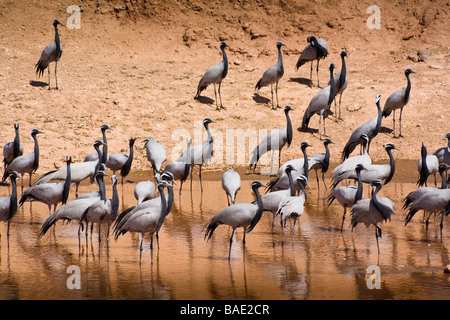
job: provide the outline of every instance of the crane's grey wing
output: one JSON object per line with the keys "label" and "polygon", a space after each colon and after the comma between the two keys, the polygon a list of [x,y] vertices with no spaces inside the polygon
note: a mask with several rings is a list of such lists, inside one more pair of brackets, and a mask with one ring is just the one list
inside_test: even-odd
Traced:
{"label": "crane's grey wing", "polygon": [[208,85],[214,83],[218,83],[222,81],[224,77],[224,75],[225,66],[223,61],[209,68],[205,73],[199,82],[197,90],[197,96],[201,91],[205,90]]}
{"label": "crane's grey wing", "polygon": [[317,49],[313,46],[310,44],[308,44],[304,49],[301,54],[296,64],[296,67],[297,69],[306,63],[317,59]]}
{"label": "crane's grey wing", "polygon": [[404,98],[405,92],[406,89],[400,89],[389,96],[385,103],[383,110],[383,116],[385,117],[389,116],[392,111],[396,109],[402,108],[405,104]]}
{"label": "crane's grey wing", "polygon": [[328,54],[328,47],[326,41],[322,38],[318,38],[316,39],[318,43],[318,44],[322,46],[325,50],[325,52],[324,56],[325,58]]}
{"label": "crane's grey wing", "polygon": [[44,70],[48,67],[49,63],[55,61],[58,57],[57,58],[56,42],[52,42],[51,44],[44,48],[44,49],[41,54],[41,56],[37,64],[35,65],[36,69],[36,73],[40,76],[43,74]]}

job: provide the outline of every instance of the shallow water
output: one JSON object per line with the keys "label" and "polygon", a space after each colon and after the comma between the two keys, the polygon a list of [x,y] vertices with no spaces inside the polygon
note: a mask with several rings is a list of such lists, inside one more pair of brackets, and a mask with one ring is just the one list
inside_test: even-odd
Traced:
{"label": "shallow water", "polygon": [[[47,206],[40,203],[26,203],[12,221],[9,243],[6,236],[6,224],[1,224],[0,287],[0,299],[272,299],[448,299],[450,292],[450,277],[442,271],[449,262],[450,231],[447,222],[444,226],[442,245],[439,236],[439,222],[429,224],[429,241],[425,242],[425,229],[420,212],[406,228],[400,202],[406,194],[416,188],[416,163],[411,161],[397,162],[398,168],[394,180],[383,188],[380,194],[394,201],[396,208],[392,221],[381,225],[383,232],[378,255],[373,227],[358,226],[351,232],[349,212],[342,233],[340,227],[343,210],[337,202],[327,207],[326,200],[327,192],[321,184],[319,191],[312,171],[306,207],[292,234],[292,221],[288,220],[288,229],[283,236],[277,219],[275,234],[271,234],[271,213],[265,213],[257,226],[246,238],[245,256],[243,260],[242,229],[238,229],[233,245],[230,263],[227,259],[230,228],[220,225],[209,242],[204,241],[202,230],[209,218],[228,204],[221,186],[221,173],[204,172],[203,194],[196,173],[190,193],[189,182],[183,186],[182,196],[178,195],[179,185],[175,187],[175,201],[172,211],[166,219],[160,233],[160,247],[153,250],[153,264],[149,248],[149,237],[145,238],[141,264],[139,264],[139,235],[128,233],[115,241],[112,236],[108,244],[105,240],[98,244],[96,226],[92,238],[87,244],[83,233],[79,243],[77,235],[78,226],[73,222],[67,225],[60,222],[40,239],[39,229],[48,216]],[[137,204],[132,192],[136,182],[150,178],[142,173],[126,179],[123,189],[118,185],[122,209]],[[253,180],[260,179],[265,184],[271,177],[241,173],[243,187],[237,197],[237,202],[253,201],[250,185]],[[367,268],[372,265],[379,266],[380,289],[369,289],[367,283]],[[67,280],[73,274],[66,271],[70,265],[80,267],[80,289],[68,289]],[[89,192],[89,184],[82,184],[80,192]],[[3,185],[0,189],[2,196],[8,194],[8,188]],[[111,196],[111,184],[107,179],[107,196]],[[107,234],[104,226],[102,236]]]}

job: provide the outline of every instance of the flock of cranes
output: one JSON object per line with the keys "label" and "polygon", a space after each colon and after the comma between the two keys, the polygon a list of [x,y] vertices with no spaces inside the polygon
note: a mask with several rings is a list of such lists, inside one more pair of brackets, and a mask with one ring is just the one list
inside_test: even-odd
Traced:
{"label": "flock of cranes", "polygon": [[[89,223],[92,237],[94,223],[98,226],[98,242],[102,241],[100,232],[101,224],[107,224],[107,242],[111,228],[115,239],[129,231],[141,234],[140,250],[142,255],[144,235],[151,234],[150,250],[153,250],[153,234],[159,246],[159,232],[174,203],[174,186],[179,182],[179,194],[188,177],[192,178],[193,168],[199,165],[199,178],[202,193],[202,168],[211,161],[214,149],[214,140],[209,128],[214,121],[206,117],[202,123],[207,133],[207,140],[200,144],[192,145],[191,139],[187,139],[185,151],[176,159],[166,164],[167,154],[164,145],[152,137],[148,137],[143,141],[147,158],[153,170],[154,180],[143,181],[135,185],[134,194],[138,204],[121,212],[117,188],[118,178],[116,173],[120,172],[122,185],[132,166],[135,138],[129,138],[129,154],[108,153],[107,131],[112,128],[105,124],[100,129],[103,137],[92,144],[96,152],[87,155],[83,162],[73,163],[70,154],[66,159],[66,165],[43,174],[32,183],[32,176],[39,167],[39,147],[37,135],[42,132],[34,128],[30,134],[34,142],[34,151],[26,154],[20,140],[18,123],[14,123],[15,139],[3,145],[4,166],[3,183],[9,178],[11,189],[10,195],[0,199],[0,220],[8,223],[8,236],[10,222],[21,206],[28,202],[41,202],[48,206],[49,216],[43,224],[40,233],[41,238],[57,221],[78,221],[78,236],[85,230],[87,240]],[[342,231],[347,210],[351,211],[351,228],[356,227],[360,223],[374,227],[379,252],[378,240],[383,235],[379,224],[391,219],[394,209],[394,202],[386,197],[378,197],[379,190],[393,179],[395,171],[395,162],[392,151],[397,149],[392,142],[384,145],[390,163],[373,165],[370,154],[370,143],[379,134],[382,118],[393,114],[394,138],[401,137],[401,117],[403,108],[408,103],[411,89],[410,74],[415,72],[408,68],[405,72],[408,86],[391,94],[382,109],[380,103],[380,94],[375,97],[377,116],[358,126],[351,135],[342,152],[342,162],[331,172],[332,182],[329,192],[324,179],[330,165],[329,144],[334,144],[331,138],[323,139],[324,153],[308,155],[307,148],[311,146],[306,140],[301,143],[301,157],[281,164],[280,155],[283,148],[293,143],[293,130],[289,112],[295,110],[290,106],[284,107],[286,126],[267,135],[253,150],[249,170],[255,172],[258,161],[263,154],[272,151],[272,168],[274,151],[278,151],[279,174],[266,185],[258,180],[253,181],[251,189],[257,199],[250,203],[239,203],[236,198],[241,186],[241,177],[233,168],[223,172],[222,185],[229,205],[213,216],[204,228],[204,239],[210,239],[219,225],[229,225],[232,229],[229,245],[229,260],[236,228],[243,228],[244,258],[246,234],[252,231],[261,219],[263,212],[270,212],[272,216],[272,234],[275,229],[276,218],[280,216],[280,224],[283,234],[287,219],[293,219],[293,233],[296,222],[303,213],[308,198],[306,188],[310,188],[308,171],[315,170],[318,189],[321,184],[317,173],[321,172],[323,185],[328,194],[329,206],[336,200],[344,209],[341,227]],[[407,211],[405,226],[419,210],[424,210],[428,227],[430,215],[441,215],[441,232],[444,217],[450,213],[450,193],[446,177],[450,163],[450,133],[446,133],[448,146],[440,148],[429,156],[424,145],[418,162],[419,188],[405,197],[403,209]],[[336,120],[341,118],[341,97],[348,84],[346,64],[347,52],[343,50],[340,54],[342,67],[339,73],[334,75],[335,63],[329,65],[330,76],[328,84],[313,97],[305,111],[299,131],[307,132],[311,117],[318,115],[320,140],[326,135],[324,119],[333,114],[331,107],[334,100]],[[228,72],[227,43],[222,42],[220,46],[224,60],[207,70],[199,82],[195,99],[213,83],[217,110],[222,109],[221,85]],[[278,83],[284,74],[282,47],[286,45],[280,41],[276,43],[278,58],[276,64],[267,69],[255,86],[255,90],[271,85],[272,109],[279,109],[278,94]],[[319,60],[329,57],[327,44],[323,39],[310,36],[296,65],[297,69],[306,63],[311,62],[310,82],[312,86],[313,61],[317,64],[317,83],[319,88]],[[36,72],[41,76],[50,63],[55,62],[55,81],[57,90],[56,65],[63,52],[57,29],[60,22],[56,19],[53,24],[55,31],[55,41],[44,49],[36,66]],[[98,191],[78,195],[78,188],[81,182],[87,180],[98,186]],[[108,170],[112,171],[111,179],[112,199],[106,199],[105,180]],[[400,127],[398,137],[395,133],[395,112],[398,108],[400,112]],[[364,199],[363,184],[373,187],[369,197]],[[435,175],[435,187],[427,187],[428,175]],[[76,199],[68,202],[69,191],[74,184]],[[436,173],[441,173],[442,185],[437,188]],[[16,178],[21,178],[21,195],[17,191]],[[29,177],[29,187],[24,190],[24,179],[26,173]],[[350,156],[359,145],[361,154]],[[353,180],[357,185],[340,185]],[[339,112],[336,98],[339,94]],[[277,102],[274,106],[274,89]],[[259,193],[264,186],[266,193]]]}

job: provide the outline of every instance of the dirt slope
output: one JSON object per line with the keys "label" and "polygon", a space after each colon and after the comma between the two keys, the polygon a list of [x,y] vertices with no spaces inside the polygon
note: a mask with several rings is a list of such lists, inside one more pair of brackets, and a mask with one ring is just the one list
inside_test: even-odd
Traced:
{"label": "dirt slope", "polygon": [[[13,122],[20,122],[21,138],[28,153],[32,150],[31,130],[36,127],[45,132],[39,139],[42,155],[39,174],[63,164],[64,157],[70,153],[77,162],[93,149],[92,142],[101,137],[99,128],[105,122],[113,128],[108,134],[110,152],[128,152],[128,138],[138,137],[134,169],[150,169],[140,142],[147,136],[153,136],[165,145],[170,155],[178,156],[184,134],[191,134],[197,144],[200,140],[193,127],[208,116],[217,122],[210,127],[216,130],[216,145],[224,149],[210,169],[229,167],[232,156],[225,150],[227,129],[271,130],[286,125],[283,110],[270,111],[270,88],[264,88],[254,96],[254,86],[266,68],[276,62],[276,41],[281,40],[287,45],[284,49],[285,74],[279,85],[280,105],[293,105],[295,111],[291,113],[294,129],[300,126],[302,116],[310,100],[321,89],[308,87],[309,65],[295,71],[295,64],[310,35],[320,36],[328,42],[329,57],[320,64],[320,84],[325,85],[328,79],[328,65],[333,62],[340,69],[339,51],[346,50],[349,56],[347,63],[349,85],[343,96],[343,121],[336,123],[332,117],[327,120],[327,133],[335,143],[332,147],[332,161],[339,162],[341,149],[355,127],[376,115],[375,95],[382,94],[382,105],[390,94],[406,85],[404,69],[413,68],[411,100],[403,113],[403,139],[392,139],[392,116],[383,120],[381,132],[372,143],[371,155],[378,160],[387,159],[382,145],[393,141],[400,151],[394,156],[404,159],[419,159],[421,142],[426,144],[430,153],[447,143],[441,138],[450,130],[449,93],[448,89],[450,28],[449,19],[450,5],[448,1],[376,1],[381,10],[381,29],[369,29],[366,24],[370,1],[164,1],[81,1],[81,29],[59,28],[64,51],[58,69],[59,90],[47,91],[47,73],[41,80],[36,77],[34,67],[43,48],[54,40],[52,21],[57,18],[66,25],[70,14],[65,11],[74,1],[0,1],[0,75],[1,145],[12,140],[14,136]],[[212,86],[204,92],[202,101],[193,100],[198,81],[206,69],[222,60],[218,45],[225,40],[230,46],[228,53],[230,64],[228,76],[221,87],[226,110],[216,111]],[[282,162],[299,156],[300,143],[305,140],[313,144],[310,153],[323,152],[323,146],[317,133],[305,133],[294,130],[294,144],[282,153]],[[318,117],[313,117],[309,126],[318,129]],[[55,85],[52,65],[51,86]],[[313,84],[318,84],[314,71]]]}

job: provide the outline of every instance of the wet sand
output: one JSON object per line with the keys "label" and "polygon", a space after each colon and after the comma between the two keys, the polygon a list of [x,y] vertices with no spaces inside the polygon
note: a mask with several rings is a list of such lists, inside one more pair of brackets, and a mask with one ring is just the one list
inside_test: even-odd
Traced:
{"label": "wet sand", "polygon": [[[219,226],[210,242],[204,241],[202,230],[209,218],[227,205],[225,194],[221,187],[220,172],[205,172],[203,182],[204,192],[200,193],[200,185],[195,171],[191,193],[187,182],[180,197],[176,185],[174,205],[160,232],[160,247],[153,250],[153,265],[149,247],[149,237],[145,238],[141,264],[139,264],[139,235],[127,233],[116,241],[111,237],[108,246],[105,240],[98,244],[96,226],[91,241],[89,236],[87,244],[83,233],[79,244],[76,223],[66,224],[59,223],[40,239],[39,229],[48,216],[47,206],[40,203],[26,203],[12,221],[9,246],[6,235],[6,224],[1,224],[0,299],[219,299],[445,299],[450,292],[449,276],[442,271],[449,260],[450,229],[445,223],[442,245],[439,236],[439,221],[430,223],[429,242],[425,242],[425,229],[420,212],[406,228],[400,202],[406,194],[415,189],[415,163],[411,161],[398,161],[398,170],[393,181],[385,186],[379,194],[394,201],[396,208],[392,221],[381,225],[383,232],[378,256],[373,226],[369,228],[359,225],[351,232],[349,213],[342,233],[340,227],[343,210],[339,204],[326,205],[327,191],[322,187],[318,190],[313,171],[304,213],[297,223],[293,236],[290,219],[283,237],[277,218],[274,235],[271,231],[271,213],[264,213],[259,223],[247,237],[243,261],[242,228],[237,231],[231,254],[231,262],[227,260],[230,229],[225,226]],[[137,203],[132,193],[135,183],[150,177],[144,172],[126,179],[123,189],[118,185],[122,210]],[[242,170],[242,188],[237,197],[237,202],[254,201],[249,187],[252,180],[259,179],[265,184],[271,177],[252,174],[248,175]],[[367,286],[367,268],[372,265],[379,266],[381,288],[370,290]],[[68,290],[67,281],[71,274],[66,272],[69,266],[80,267],[80,289]],[[107,197],[111,196],[111,183],[107,178]],[[79,191],[88,192],[90,187],[85,182]],[[102,228],[102,237],[106,237],[106,228]],[[2,187],[1,192],[6,193],[8,188]]]}

